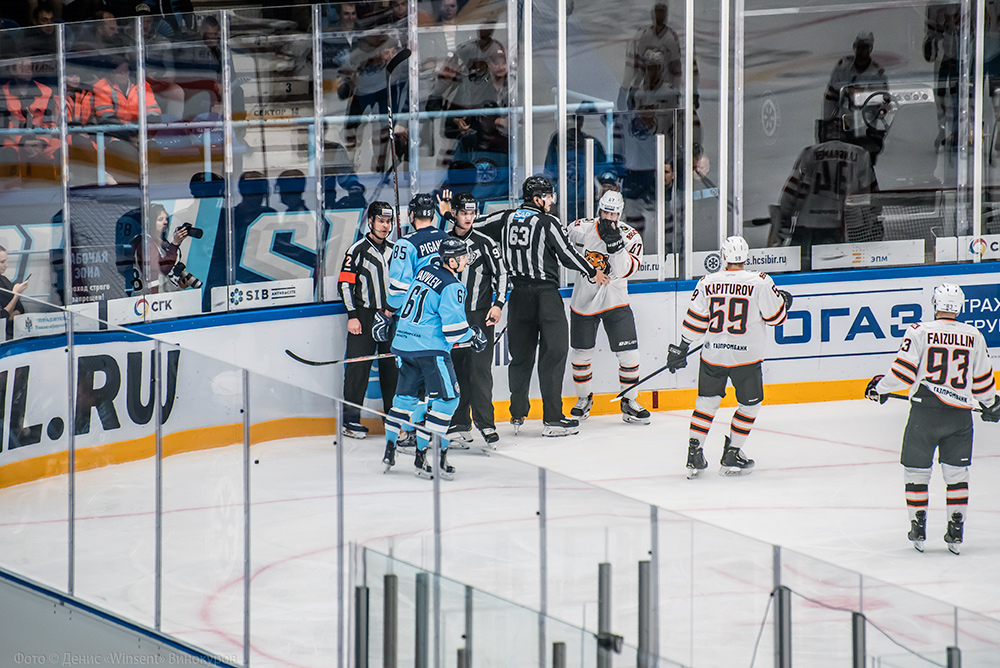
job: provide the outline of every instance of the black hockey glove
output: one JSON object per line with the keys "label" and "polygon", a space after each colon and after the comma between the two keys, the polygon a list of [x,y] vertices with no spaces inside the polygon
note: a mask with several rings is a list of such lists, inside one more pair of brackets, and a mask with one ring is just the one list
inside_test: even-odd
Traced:
{"label": "black hockey glove", "polygon": [[682,340],[679,345],[668,345],[667,369],[672,373],[687,366],[687,358],[690,343]]}
{"label": "black hockey glove", "polygon": [[617,222],[603,219],[598,219],[597,224],[597,232],[602,241],[606,244],[608,253],[612,254],[624,249],[624,241],[619,227]]}
{"label": "black hockey glove", "polygon": [[778,290],[779,295],[781,296],[784,301],[786,310],[790,308],[793,302],[793,298],[790,292],[783,290]]}
{"label": "black hockey glove", "polygon": [[470,328],[473,332],[473,337],[471,340],[471,349],[476,353],[484,352],[488,345],[488,340],[484,331],[476,325],[470,325]]}
{"label": "black hockey glove", "polygon": [[982,410],[981,417],[984,422],[989,422],[993,423],[1000,422],[1000,396],[996,396],[992,405],[988,407],[982,404]]}
{"label": "black hockey glove", "polygon": [[883,375],[877,375],[871,379],[866,387],[865,396],[869,400],[883,404],[888,400],[888,394],[879,394],[876,389],[876,386],[883,377]]}
{"label": "black hockey glove", "polygon": [[372,337],[377,342],[387,342],[390,338],[392,320],[392,316],[388,316],[380,309],[376,311],[372,331]]}

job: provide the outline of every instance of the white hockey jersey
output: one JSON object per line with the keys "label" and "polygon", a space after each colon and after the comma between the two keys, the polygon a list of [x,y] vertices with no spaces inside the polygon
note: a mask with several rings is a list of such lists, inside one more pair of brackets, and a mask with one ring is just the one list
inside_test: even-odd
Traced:
{"label": "white hockey jersey", "polygon": [[890,370],[875,387],[880,395],[907,388],[911,396],[921,384],[944,403],[959,408],[975,408],[978,402],[992,406],[996,392],[994,373],[985,341],[978,329],[969,324],[950,319],[938,319],[930,322],[914,324],[907,330]]}
{"label": "white hockey jersey", "polygon": [[627,278],[636,272],[641,264],[643,249],[641,236],[630,226],[622,222],[617,223],[624,241],[624,249],[609,255],[605,244],[597,233],[597,220],[592,218],[581,218],[570,224],[567,235],[578,251],[592,266],[604,270],[611,280],[608,285],[602,286],[588,280],[579,280],[575,283],[570,305],[571,310],[581,315],[591,315],[629,304]]}
{"label": "white hockey jersey", "polygon": [[704,337],[701,359],[715,366],[731,367],[752,364],[763,360],[768,338],[766,327],[781,325],[786,317],[786,306],[772,279],[766,274],[743,270],[721,270],[700,279],[692,295],[688,311],[683,322],[682,338],[689,343]]}

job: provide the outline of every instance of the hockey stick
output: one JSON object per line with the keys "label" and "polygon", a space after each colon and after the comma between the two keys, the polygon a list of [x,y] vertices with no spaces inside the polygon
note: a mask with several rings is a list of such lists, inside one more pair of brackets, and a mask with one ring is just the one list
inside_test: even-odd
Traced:
{"label": "hockey stick", "polygon": [[[889,393],[883,396],[893,399],[908,401],[910,401],[909,396],[897,394]],[[978,407],[974,407],[970,409],[974,412],[982,413],[982,409]]]}
{"label": "hockey stick", "polygon": [[[638,380],[630,386],[616,395],[613,400],[616,400],[621,398],[628,392],[652,378],[656,376],[669,368],[669,364],[665,364],[656,370]],[[693,353],[701,349],[703,344],[699,344],[699,345],[689,350],[685,356],[685,359]]]}
{"label": "hockey stick", "polygon": [[399,193],[397,167],[397,157],[395,147],[394,116],[393,111],[392,89],[390,82],[391,75],[396,68],[410,57],[411,53],[409,48],[405,47],[395,55],[386,66],[385,74],[386,80],[387,106],[389,125],[389,132],[395,199],[396,222],[397,238],[401,237],[401,227]]}
{"label": "hockey stick", "polygon": [[[311,360],[304,358],[290,350],[286,348],[285,352],[288,356],[301,363],[312,366],[321,366],[337,364],[345,364],[394,357],[397,355],[391,353],[377,354],[365,356],[335,360],[321,361]],[[454,345],[452,350],[471,347],[471,342],[465,342]],[[502,331],[497,335],[493,343],[494,346],[506,330],[506,325]]]}

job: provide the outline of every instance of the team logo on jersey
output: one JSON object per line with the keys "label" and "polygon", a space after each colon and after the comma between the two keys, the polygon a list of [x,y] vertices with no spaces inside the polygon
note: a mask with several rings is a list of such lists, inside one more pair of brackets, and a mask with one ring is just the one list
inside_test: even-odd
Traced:
{"label": "team logo on jersey", "polygon": [[476,178],[478,184],[492,184],[497,180],[499,172],[498,166],[496,162],[488,158],[478,160],[475,164],[476,168]]}
{"label": "team logo on jersey", "polygon": [[722,261],[719,253],[711,253],[704,259],[704,267],[708,273],[712,273],[718,271],[721,267]]}
{"label": "team logo on jersey", "polygon": [[605,270],[608,268],[608,255],[596,251],[586,250],[585,249],[584,254],[585,259],[593,266],[598,269]]}

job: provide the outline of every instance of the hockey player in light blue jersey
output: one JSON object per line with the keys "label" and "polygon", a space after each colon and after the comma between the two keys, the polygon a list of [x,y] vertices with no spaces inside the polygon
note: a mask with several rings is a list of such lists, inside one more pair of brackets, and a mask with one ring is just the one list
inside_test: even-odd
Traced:
{"label": "hockey player in light blue jersey", "polygon": [[[374,330],[385,337],[380,339],[377,333],[376,340],[387,341],[392,337],[392,314],[402,306],[408,291],[417,273],[437,258],[440,244],[449,234],[433,226],[436,209],[434,198],[429,194],[417,194],[411,199],[408,209],[414,231],[395,242],[393,254],[388,267],[388,284],[386,298],[387,310],[378,311],[375,317]],[[406,429],[399,440],[399,447],[404,450],[416,446],[414,431]],[[414,409],[411,422],[423,423],[426,405],[422,403]]]}
{"label": "hockey player in light blue jersey", "polygon": [[473,350],[478,352],[486,349],[487,339],[480,328],[467,324],[465,308],[465,287],[456,277],[468,264],[468,248],[463,240],[447,237],[440,245],[439,262],[432,262],[417,271],[399,310],[399,319],[391,351],[398,356],[400,372],[395,399],[386,423],[386,448],[383,462],[386,473],[395,463],[395,451],[401,423],[410,421],[419,403],[418,394],[421,387],[425,387],[427,404],[426,429],[418,430],[418,444],[414,462],[415,474],[421,477],[433,477],[433,468],[426,458],[431,432],[441,436],[440,472],[443,478],[450,479],[456,470],[447,461],[447,430],[458,403],[458,385],[450,354],[453,345],[471,340]]}
{"label": "hockey player in light blue jersey", "polygon": [[409,213],[415,231],[398,240],[395,244],[388,274],[389,278],[387,302],[391,310],[397,310],[403,305],[404,299],[417,272],[438,257],[438,248],[443,240],[449,238],[448,233],[434,227],[433,223],[436,212],[436,204],[431,194],[416,194],[409,203]]}

